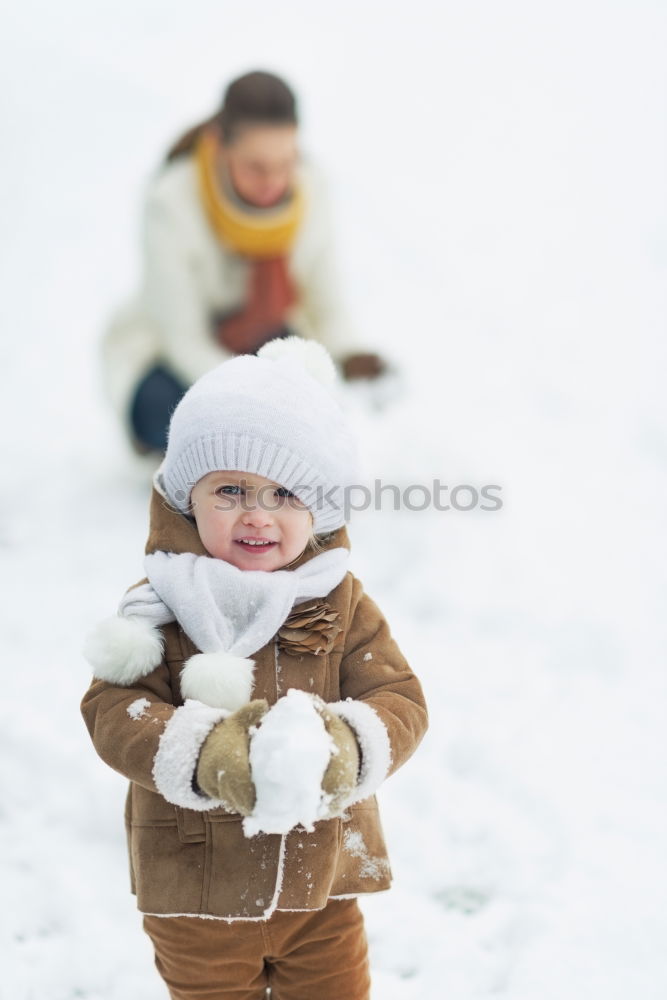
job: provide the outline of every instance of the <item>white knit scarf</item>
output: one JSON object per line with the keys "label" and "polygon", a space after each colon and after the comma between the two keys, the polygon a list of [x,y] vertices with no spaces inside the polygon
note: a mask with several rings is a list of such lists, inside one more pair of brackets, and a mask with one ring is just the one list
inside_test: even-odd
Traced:
{"label": "white knit scarf", "polygon": [[152,625],[157,627],[176,620],[197,648],[204,653],[224,652],[241,657],[250,656],[269,642],[283,624],[294,605],[306,600],[325,596],[338,585],[346,574],[349,554],[345,548],[340,547],[320,554],[294,570],[260,571],[244,571],[220,559],[188,553],[178,554],[158,551],[146,556],[144,565],[149,582],[129,591],[120,603],[119,614],[129,618],[144,618]]}
{"label": "white knit scarf", "polygon": [[164,637],[159,627],[176,620],[199,651],[183,664],[179,679],[181,696],[230,713],[251,700],[255,665],[249,657],[272,640],[296,603],[328,595],[342,580],[347,570],[349,551],[341,547],[320,554],[294,570],[262,571],[243,571],[219,559],[187,553],[155,552],[145,558],[145,566],[149,582],[127,592],[116,615],[99,623],[88,636],[83,649],[96,678],[121,686],[134,686],[161,664],[164,653]]}

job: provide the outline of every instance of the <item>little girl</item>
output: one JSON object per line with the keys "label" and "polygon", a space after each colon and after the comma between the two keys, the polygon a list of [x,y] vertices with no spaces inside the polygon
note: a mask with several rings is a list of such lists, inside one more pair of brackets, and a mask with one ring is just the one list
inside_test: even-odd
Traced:
{"label": "little girl", "polygon": [[156,964],[174,1000],[262,999],[270,986],[273,1000],[363,1000],[369,996],[367,946],[356,896],[389,888],[390,872],[374,792],[414,752],[425,731],[428,719],[420,685],[392,639],[381,613],[349,570],[343,498],[355,472],[354,442],[329,385],[335,376],[332,361],[320,344],[288,338],[222,364],[191,386],[172,416],[166,456],[154,482],[145,568],[148,579],[126,593],[117,616],[100,624],[87,639],[86,654],[95,674],[81,706],[98,755],[130,780],[126,811],[132,887],[155,950]]}

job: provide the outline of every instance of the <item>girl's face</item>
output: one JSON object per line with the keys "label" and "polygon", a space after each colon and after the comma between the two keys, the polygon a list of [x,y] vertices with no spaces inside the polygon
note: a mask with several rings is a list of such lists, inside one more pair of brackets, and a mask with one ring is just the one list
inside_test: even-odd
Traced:
{"label": "girl's face", "polygon": [[252,205],[263,208],[272,206],[281,200],[293,185],[298,159],[296,127],[291,125],[252,125],[241,129],[236,137],[229,144],[221,146],[221,157],[227,169],[234,188],[241,198]]}
{"label": "girl's face", "polygon": [[303,552],[312,534],[312,518],[309,510],[291,493],[276,483],[257,475],[236,471],[216,471],[206,475],[196,483],[191,494],[194,516],[201,541],[210,555],[223,560],[242,570],[274,571],[286,566]]}

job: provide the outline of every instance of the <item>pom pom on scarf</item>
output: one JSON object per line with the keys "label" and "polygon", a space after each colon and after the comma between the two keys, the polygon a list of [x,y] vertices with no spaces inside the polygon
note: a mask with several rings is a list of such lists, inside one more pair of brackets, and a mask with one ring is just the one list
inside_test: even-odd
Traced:
{"label": "pom pom on scarf", "polygon": [[213,653],[200,653],[193,656],[185,663],[181,673],[181,691],[184,698],[197,700],[211,707],[234,711],[250,701],[253,682],[254,661],[221,651]]}
{"label": "pom pom on scarf", "polygon": [[150,673],[162,661],[163,641],[160,630],[141,618],[114,616],[100,622],[89,634],[84,642],[83,655],[91,666],[95,677],[113,684],[129,686]]}

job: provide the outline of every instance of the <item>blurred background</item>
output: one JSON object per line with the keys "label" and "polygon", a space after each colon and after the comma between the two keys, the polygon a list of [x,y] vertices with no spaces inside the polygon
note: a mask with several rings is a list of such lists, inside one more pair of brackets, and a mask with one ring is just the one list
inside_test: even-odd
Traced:
{"label": "blurred background", "polygon": [[112,1000],[165,997],[128,888],[122,819],[125,782],[96,759],[77,709],[90,672],[80,653],[83,635],[141,575],[149,490],[146,470],[129,452],[102,393],[97,348],[110,314],[139,284],[139,214],[146,184],[178,132],[215,110],[227,81],[255,67],[283,74],[300,96],[302,147],[324,168],[333,201],[339,260],[348,307],[366,344],[390,357],[399,374],[383,386],[345,386],[346,403],[358,427],[368,478],[398,483],[499,484],[504,504],[500,511],[365,512],[352,518],[354,565],[425,685],[432,728],[419,752],[379,795],[396,879],[391,894],[365,901],[377,1000],[420,997],[615,1000],[663,998],[667,989],[666,922],[664,517],[667,453],[664,393],[667,248],[666,10],[652,0],[603,0],[339,3],[197,0],[190,3],[26,0],[3,11],[1,38],[2,351],[0,540],[5,650],[0,723],[3,988],[13,998]]}

